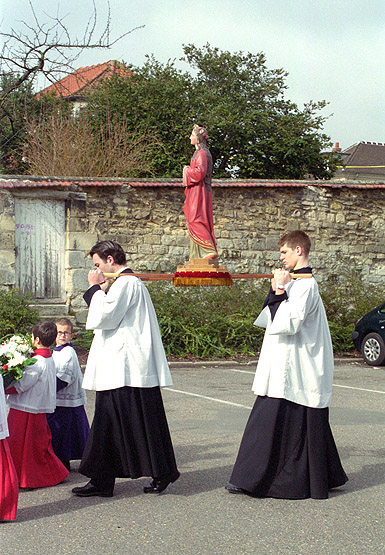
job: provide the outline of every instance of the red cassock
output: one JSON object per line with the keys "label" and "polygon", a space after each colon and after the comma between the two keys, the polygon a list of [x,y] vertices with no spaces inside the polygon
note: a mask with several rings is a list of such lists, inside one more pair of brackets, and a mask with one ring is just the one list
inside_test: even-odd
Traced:
{"label": "red cassock", "polygon": [[0,441],[0,520],[15,520],[17,511],[18,493],[19,488],[17,475],[8,444],[7,437]]}
{"label": "red cassock", "polygon": [[10,435],[8,439],[9,446],[21,488],[36,488],[53,486],[63,481],[69,474],[67,469],[56,456],[53,451],[50,431],[45,413],[34,414],[18,410],[11,408],[8,417],[8,423]]}
{"label": "red cassock", "polygon": [[184,174],[186,187],[185,192],[186,197],[185,201],[184,210],[188,231],[193,242],[204,249],[211,251],[213,255],[217,255],[217,250],[213,227],[212,193],[211,186],[211,170],[212,166],[211,155],[207,149],[202,148],[195,151],[189,167],[186,168]]}

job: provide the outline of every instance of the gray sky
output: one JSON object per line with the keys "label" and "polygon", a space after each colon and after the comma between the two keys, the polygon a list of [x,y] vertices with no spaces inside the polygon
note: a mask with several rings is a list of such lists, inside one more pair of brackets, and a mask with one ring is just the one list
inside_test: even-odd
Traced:
{"label": "gray sky", "polygon": [[[322,115],[331,115],[323,128],[333,142],[339,141],[343,149],[359,141],[385,142],[385,0],[244,0],[110,0],[112,37],[116,37],[137,26],[145,26],[124,38],[110,50],[99,50],[84,52],[79,60],[79,67],[116,59],[135,65],[142,65],[146,54],[154,54],[156,59],[163,63],[170,59],[178,59],[183,55],[182,44],[192,43],[199,48],[207,43],[222,50],[265,53],[268,69],[281,68],[288,72],[286,97],[302,107],[304,102],[324,100],[329,102]],[[53,0],[32,0],[36,13],[47,21],[44,11],[55,16],[58,5],[60,15],[67,15],[65,22],[73,36],[81,36],[92,10],[92,0],[67,0],[58,4]],[[3,32],[11,25],[21,29],[20,20],[32,21],[28,0],[0,0],[2,27]],[[106,1],[95,0],[99,12],[98,29],[102,29],[107,17]],[[177,67],[188,71],[189,66],[180,62]]]}

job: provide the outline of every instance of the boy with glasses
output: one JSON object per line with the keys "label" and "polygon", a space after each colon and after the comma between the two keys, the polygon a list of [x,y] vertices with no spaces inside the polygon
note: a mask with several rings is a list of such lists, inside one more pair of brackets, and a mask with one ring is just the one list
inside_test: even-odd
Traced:
{"label": "boy with glasses", "polygon": [[57,385],[56,408],[55,412],[46,416],[51,430],[53,448],[56,455],[70,471],[70,460],[81,460],[89,432],[89,425],[84,406],[86,402],[86,394],[82,386],[83,377],[77,356],[71,342],[74,335],[72,322],[68,319],[62,318],[55,322],[57,329],[56,347],[53,352],[53,358],[56,369],[56,381]]}

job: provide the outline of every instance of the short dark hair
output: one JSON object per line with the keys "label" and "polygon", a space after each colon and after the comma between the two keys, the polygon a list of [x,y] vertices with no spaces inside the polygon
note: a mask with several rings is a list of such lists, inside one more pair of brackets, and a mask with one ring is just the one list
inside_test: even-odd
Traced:
{"label": "short dark hair", "polygon": [[286,244],[289,248],[293,249],[297,246],[300,246],[303,250],[305,256],[308,256],[310,251],[311,245],[311,241],[308,235],[304,232],[300,230],[296,230],[289,232],[282,236],[279,242],[279,246],[281,247]]}
{"label": "short dark hair", "polygon": [[126,263],[126,256],[124,251],[120,244],[114,241],[100,241],[93,246],[89,253],[91,257],[96,253],[105,263],[108,256],[112,256],[116,264],[122,265]]}
{"label": "short dark hair", "polygon": [[73,333],[73,323],[67,318],[61,318],[55,321],[55,323],[56,325],[67,326],[70,328],[71,333]]}
{"label": "short dark hair", "polygon": [[57,335],[57,328],[55,323],[51,321],[42,321],[35,324],[32,328],[32,333],[35,338],[39,338],[41,343],[45,347],[49,347],[55,342]]}

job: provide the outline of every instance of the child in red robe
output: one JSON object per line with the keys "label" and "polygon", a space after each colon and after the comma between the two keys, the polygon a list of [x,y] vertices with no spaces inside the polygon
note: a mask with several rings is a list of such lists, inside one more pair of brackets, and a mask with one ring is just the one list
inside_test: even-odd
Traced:
{"label": "child in red robe", "polygon": [[35,348],[34,357],[38,360],[35,364],[26,367],[22,377],[11,390],[7,390],[10,409],[8,417],[8,424],[10,436],[8,442],[18,477],[20,488],[36,488],[56,485],[61,482],[68,476],[69,472],[53,452],[51,434],[47,421],[46,414],[54,412],[56,404],[56,372],[55,367],[49,346],[55,341],[57,333],[56,325],[52,322],[45,321],[37,324],[32,328],[32,341]]}

